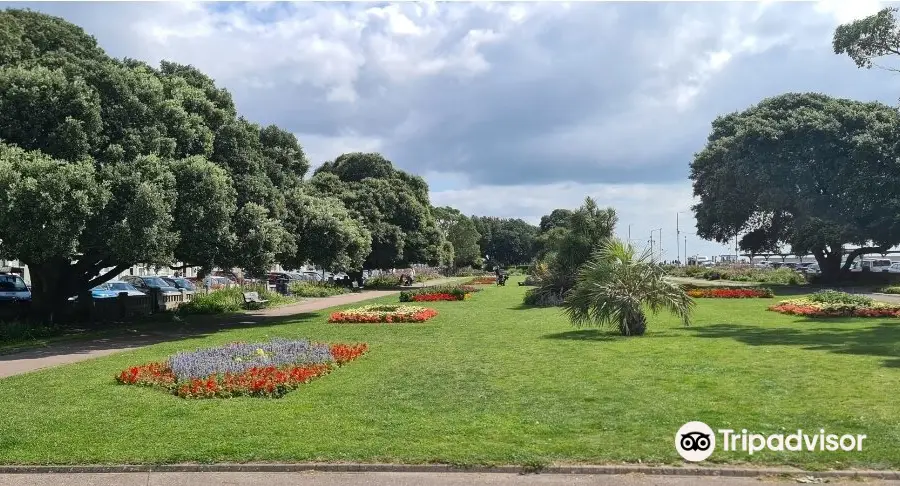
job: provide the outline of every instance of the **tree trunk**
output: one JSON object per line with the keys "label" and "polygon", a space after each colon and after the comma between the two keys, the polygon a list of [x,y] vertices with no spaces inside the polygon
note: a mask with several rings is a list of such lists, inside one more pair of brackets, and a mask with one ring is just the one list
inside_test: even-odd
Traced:
{"label": "tree trunk", "polygon": [[63,290],[65,279],[61,268],[53,263],[39,266],[29,265],[32,284],[32,300],[29,313],[30,319],[38,322],[51,324],[57,322],[65,309],[65,305],[69,296]]}
{"label": "tree trunk", "polygon": [[826,251],[824,248],[813,252],[821,272],[821,278],[824,283],[833,283],[838,281],[841,275],[841,250]]}
{"label": "tree trunk", "polygon": [[626,316],[620,324],[619,329],[620,333],[624,336],[641,336],[645,334],[646,330],[646,316],[642,310],[639,310]]}

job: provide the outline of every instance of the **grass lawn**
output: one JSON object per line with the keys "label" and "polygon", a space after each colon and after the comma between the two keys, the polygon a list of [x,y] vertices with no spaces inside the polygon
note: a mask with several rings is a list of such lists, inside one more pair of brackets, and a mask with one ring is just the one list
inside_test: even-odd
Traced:
{"label": "grass lawn", "polygon": [[[519,306],[525,289],[514,284],[488,288],[468,301],[428,303],[441,315],[423,324],[363,325],[326,323],[327,311],[276,325],[220,332],[206,337],[160,344],[95,360],[0,380],[0,463],[148,463],[246,461],[340,461],[477,464],[621,463],[682,463],[673,446],[675,431],[685,422],[697,419],[717,428],[747,429],[764,434],[825,428],[827,433],[868,435],[862,452],[733,453],[716,449],[709,462],[799,465],[808,469],[862,467],[900,469],[900,344],[900,323],[886,319],[835,319],[818,321],[766,312],[773,299],[699,299],[694,326],[685,328],[667,314],[651,318],[647,336],[626,339],[604,332],[572,329],[559,309],[527,309]],[[116,385],[112,376],[127,366],[165,358],[176,351],[240,340],[263,340],[276,336],[334,342],[368,342],[370,354],[279,399],[183,400],[155,389]]]}

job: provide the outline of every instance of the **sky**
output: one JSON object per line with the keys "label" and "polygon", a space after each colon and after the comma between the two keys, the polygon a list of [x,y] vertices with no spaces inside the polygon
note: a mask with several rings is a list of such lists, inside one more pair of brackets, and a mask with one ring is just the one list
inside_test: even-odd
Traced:
{"label": "sky", "polygon": [[676,219],[690,255],[716,255],[735,251],[695,236],[689,166],[694,154],[702,149],[716,115],[743,110],[765,98],[787,92],[813,92],[896,105],[900,96],[900,76],[886,71],[857,69],[849,57],[834,55],[830,42],[836,25],[872,14],[887,4],[869,0],[832,0],[815,2],[386,3],[162,3],[49,3],[9,4],[59,16],[86,29],[111,56],[136,58],[156,65],[163,59],[199,67],[232,93],[240,113],[257,124],[276,124],[295,133],[314,167],[348,151],[379,151],[401,168],[427,178],[433,204],[453,206],[468,214],[521,218],[533,223],[555,208],[577,208],[587,195],[618,211],[618,235],[646,246],[653,229],[656,250],[662,235],[662,259],[676,259]]}

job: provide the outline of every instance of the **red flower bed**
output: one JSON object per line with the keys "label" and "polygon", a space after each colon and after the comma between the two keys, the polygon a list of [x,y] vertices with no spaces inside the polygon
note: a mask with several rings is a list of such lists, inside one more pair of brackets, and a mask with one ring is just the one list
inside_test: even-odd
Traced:
{"label": "red flower bed", "polygon": [[135,385],[160,387],[182,398],[224,398],[240,396],[268,397],[277,398],[317,377],[325,375],[335,367],[350,362],[368,351],[368,347],[366,343],[352,345],[344,344],[336,344],[329,346],[335,362],[299,365],[255,367],[241,373],[214,374],[204,378],[195,378],[188,381],[179,382],[170,367],[165,363],[154,362],[139,366],[134,366],[122,371],[116,378],[119,383]]}
{"label": "red flower bed", "polygon": [[690,297],[697,298],[766,298],[773,297],[772,291],[768,289],[740,288],[693,288],[686,291]]}
{"label": "red flower bed", "polygon": [[412,301],[417,302],[449,301],[464,300],[458,298],[458,296],[452,294],[446,293],[434,293],[432,294],[419,294],[412,296]]}
{"label": "red flower bed", "polygon": [[477,277],[465,283],[465,285],[489,285],[496,284],[497,280],[496,276],[487,276],[483,277]]}

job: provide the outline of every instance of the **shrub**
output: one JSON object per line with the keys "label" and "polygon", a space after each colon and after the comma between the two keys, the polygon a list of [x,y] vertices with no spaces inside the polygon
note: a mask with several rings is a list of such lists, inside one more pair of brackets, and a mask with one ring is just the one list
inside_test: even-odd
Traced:
{"label": "shrub", "polygon": [[270,301],[260,306],[265,307],[276,306],[295,301],[293,299],[272,291],[264,284],[246,288],[234,287],[212,291],[208,294],[196,293],[191,301],[180,305],[177,310],[178,314],[189,315],[208,314],[231,313],[239,312],[245,307],[242,292],[257,291],[261,299]]}
{"label": "shrub", "polygon": [[[400,293],[400,302],[410,302],[436,300],[446,300],[463,301],[470,293],[481,291],[481,289],[470,285],[445,285],[439,286],[427,287],[409,290],[405,290]],[[435,298],[431,299],[423,296],[428,296],[430,295],[441,295],[448,296],[448,298]]]}
{"label": "shrub", "polygon": [[61,333],[63,329],[59,325],[37,323],[24,320],[9,320],[7,321],[0,321],[0,343],[7,343],[37,339],[48,337]]}
{"label": "shrub", "polygon": [[806,282],[806,278],[801,274],[788,268],[770,269],[763,269],[745,266],[702,267],[698,266],[666,266],[665,270],[668,275],[703,279],[712,281],[719,280],[725,280],[745,282],[756,282],[781,285],[798,285]]}
{"label": "shrub", "polygon": [[414,281],[419,283],[438,279],[443,278],[443,275],[437,271],[432,269],[425,269],[427,270],[416,271],[414,278]]}
{"label": "shrub", "polygon": [[900,286],[889,286],[879,289],[878,291],[882,293],[893,294],[900,294]]}
{"label": "shrub", "polygon": [[404,305],[370,305],[351,309],[338,312],[332,313],[329,319],[330,323],[392,323],[415,322],[423,322],[436,316],[437,312],[435,310],[423,307]]}
{"label": "shrub", "polygon": [[289,285],[288,290],[291,295],[301,297],[325,297],[339,295],[349,291],[345,288],[330,283],[310,282],[294,282]]}
{"label": "shrub", "polygon": [[869,306],[873,304],[873,299],[865,296],[851,294],[834,290],[823,290],[812,294],[808,299],[813,302],[828,304],[849,304],[861,307]]}
{"label": "shrub", "polygon": [[380,275],[369,277],[365,282],[365,286],[368,288],[394,288],[400,286],[400,281],[399,276],[388,274]]}
{"label": "shrub", "polygon": [[307,340],[274,340],[266,343],[236,343],[177,354],[162,363],[156,362],[124,369],[116,378],[119,383],[162,388],[182,398],[223,398],[239,396],[279,397],[316,377],[326,374],[333,368],[358,358],[368,350],[367,344],[336,344],[332,345],[312,343]]}
{"label": "shrub", "polygon": [[523,304],[530,306],[545,307],[558,306],[562,305],[564,299],[559,293],[548,291],[543,291],[540,289],[531,289],[527,290],[523,299]]}

